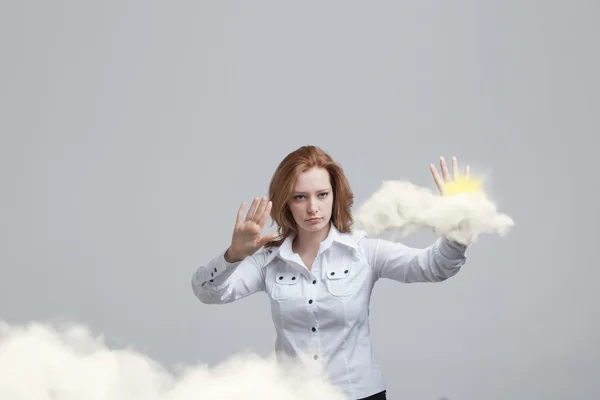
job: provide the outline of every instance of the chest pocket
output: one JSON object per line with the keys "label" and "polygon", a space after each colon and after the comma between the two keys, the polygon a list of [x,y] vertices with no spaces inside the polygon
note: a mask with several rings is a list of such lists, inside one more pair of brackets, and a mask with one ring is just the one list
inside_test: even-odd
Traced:
{"label": "chest pocket", "polygon": [[271,295],[274,300],[286,300],[292,297],[300,295],[300,282],[301,276],[298,272],[290,271],[278,271],[274,275],[275,279],[272,285]]}
{"label": "chest pocket", "polygon": [[351,294],[353,290],[354,282],[352,267],[352,263],[349,262],[332,266],[326,268],[326,273],[325,282],[327,289],[332,295],[340,297],[347,296]]}

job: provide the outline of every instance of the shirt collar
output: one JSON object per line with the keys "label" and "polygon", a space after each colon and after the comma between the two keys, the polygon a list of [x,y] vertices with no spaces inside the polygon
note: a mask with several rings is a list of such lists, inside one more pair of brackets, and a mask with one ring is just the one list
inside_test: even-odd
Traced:
{"label": "shirt collar", "polygon": [[[321,244],[320,252],[324,251],[330,247],[335,242],[345,246],[351,250],[356,251],[359,249],[358,240],[366,235],[364,231],[354,231],[350,233],[341,233],[334,224],[330,222],[330,229],[327,237]],[[264,265],[266,266],[277,256],[289,260],[293,260],[295,257],[292,248],[292,244],[296,234],[289,235],[280,246],[273,248],[267,250],[268,255]]]}

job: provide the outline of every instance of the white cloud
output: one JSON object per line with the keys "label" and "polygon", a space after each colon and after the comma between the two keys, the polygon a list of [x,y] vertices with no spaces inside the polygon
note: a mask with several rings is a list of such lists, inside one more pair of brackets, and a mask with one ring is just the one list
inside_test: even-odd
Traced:
{"label": "white cloud", "polygon": [[275,363],[274,357],[260,357],[252,353],[240,354],[212,368],[206,365],[188,366],[176,375],[145,355],[128,349],[110,349],[104,343],[101,336],[94,336],[87,328],[75,324],[62,328],[36,323],[20,326],[12,326],[0,321],[0,399],[23,400],[190,400],[236,399],[255,400],[261,399],[296,400],[314,399],[343,400],[344,396],[336,389],[323,382],[315,373],[302,368],[297,364],[288,363],[285,368]]}
{"label": "white cloud", "polygon": [[438,235],[443,235],[465,244],[472,243],[481,233],[489,233],[506,235],[515,222],[505,214],[498,212],[495,205],[484,192],[480,190],[448,196],[440,196],[433,193],[430,189],[421,187],[405,181],[383,181],[382,185],[360,206],[355,214],[357,225],[371,235],[376,236],[386,231],[394,232],[406,235],[423,228],[430,228]]}

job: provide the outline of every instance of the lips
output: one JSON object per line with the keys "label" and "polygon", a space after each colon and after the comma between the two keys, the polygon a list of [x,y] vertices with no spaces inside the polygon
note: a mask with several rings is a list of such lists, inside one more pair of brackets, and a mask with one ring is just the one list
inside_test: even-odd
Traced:
{"label": "lips", "polygon": [[312,219],[308,219],[307,222],[314,222],[322,219],[320,218],[310,218]]}

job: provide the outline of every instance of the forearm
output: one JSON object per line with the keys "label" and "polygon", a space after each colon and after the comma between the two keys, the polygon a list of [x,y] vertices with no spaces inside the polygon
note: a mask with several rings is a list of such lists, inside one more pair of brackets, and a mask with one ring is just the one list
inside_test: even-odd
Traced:
{"label": "forearm", "polygon": [[379,278],[387,278],[406,283],[419,282],[439,282],[447,279],[457,273],[466,260],[465,254],[466,246],[461,245],[446,238],[440,238],[431,245],[425,248],[419,248],[409,247],[401,243],[395,243],[381,239],[365,242],[365,249],[371,256],[373,265]]}

